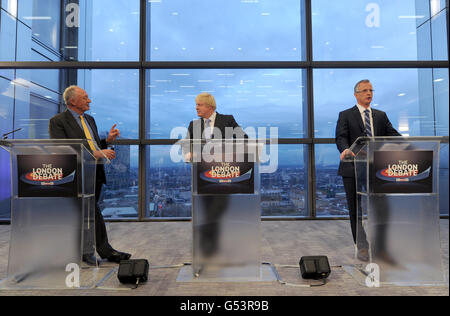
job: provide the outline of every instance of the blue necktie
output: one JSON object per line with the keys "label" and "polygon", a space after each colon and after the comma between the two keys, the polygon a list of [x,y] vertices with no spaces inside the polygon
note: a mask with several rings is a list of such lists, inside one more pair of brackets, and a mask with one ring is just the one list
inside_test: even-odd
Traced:
{"label": "blue necktie", "polygon": [[370,112],[367,108],[364,112],[365,114],[365,128],[366,136],[371,137],[372,137],[372,134],[370,120]]}

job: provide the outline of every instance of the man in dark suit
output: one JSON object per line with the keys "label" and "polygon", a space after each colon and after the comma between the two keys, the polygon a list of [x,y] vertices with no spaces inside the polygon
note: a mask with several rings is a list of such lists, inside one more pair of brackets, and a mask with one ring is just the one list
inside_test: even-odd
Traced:
{"label": "man in dark suit", "polygon": [[[248,136],[238,124],[232,115],[224,115],[216,112],[216,104],[214,96],[208,93],[200,93],[196,98],[196,109],[199,119],[190,122],[186,139],[239,139],[248,138]],[[194,234],[195,238],[194,242],[199,245],[203,258],[210,258],[217,252],[220,238],[220,222],[222,217],[226,211],[229,203],[229,195],[213,195],[203,197],[201,201],[202,209],[206,210],[202,215],[202,225],[196,228],[198,234]],[[185,156],[187,162],[192,158],[192,153],[186,147],[183,151]]]}
{"label": "man in dark suit", "polygon": [[[63,97],[67,106],[67,110],[54,116],[49,123],[49,134],[52,139],[88,139],[89,149],[97,160],[105,158],[111,159],[115,158],[115,151],[107,148],[107,144],[113,142],[120,134],[115,124],[111,129],[107,139],[100,139],[95,121],[93,117],[84,113],[90,109],[90,100],[86,92],[78,86],[70,86],[65,91]],[[103,164],[97,164],[95,194],[96,199],[95,216],[95,227],[96,249],[101,258],[109,261],[118,263],[122,260],[128,260],[132,255],[125,253],[114,250],[108,241],[106,227],[98,203],[100,197],[103,184],[106,183],[106,178]],[[84,254],[82,260],[89,264],[95,264],[96,260],[93,254]]]}
{"label": "man in dark suit", "polygon": [[208,93],[201,93],[196,98],[196,108],[197,114],[201,119],[191,121],[188,130],[188,134],[186,138],[193,139],[204,139],[247,138],[246,134],[234,119],[233,115],[223,115],[216,112],[216,103],[214,97]]}
{"label": "man in dark suit", "polygon": [[348,205],[352,233],[354,241],[358,249],[358,258],[363,261],[368,261],[369,257],[368,250],[368,244],[365,235],[364,229],[360,225],[358,229],[361,235],[357,238],[357,212],[362,212],[357,210],[357,195],[354,164],[351,162],[343,162],[344,158],[350,156],[355,156],[349,149],[356,139],[361,136],[366,136],[370,137],[377,136],[402,136],[393,127],[385,112],[370,108],[373,97],[373,87],[369,80],[365,79],[360,81],[355,85],[354,94],[357,101],[357,105],[339,113],[339,117],[336,128],[336,144],[339,151],[341,160],[339,167],[338,174],[342,176]]}

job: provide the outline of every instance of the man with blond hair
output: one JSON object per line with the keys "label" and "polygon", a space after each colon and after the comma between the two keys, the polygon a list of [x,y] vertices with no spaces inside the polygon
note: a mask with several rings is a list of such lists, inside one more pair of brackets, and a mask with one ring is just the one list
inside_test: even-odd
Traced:
{"label": "man with blond hair", "polygon": [[188,130],[187,138],[191,139],[234,138],[247,138],[246,134],[234,119],[233,115],[224,115],[216,112],[216,102],[214,96],[206,92],[198,94],[195,100],[196,104],[196,110],[197,114],[200,119],[191,121]]}
{"label": "man with blond hair", "polygon": [[[229,139],[233,138],[238,139],[249,138],[235,120],[233,115],[224,115],[216,112],[216,102],[214,96],[208,93],[205,92],[198,94],[195,100],[196,104],[196,109],[199,119],[190,122],[186,139]],[[209,196],[202,199],[202,203],[207,211],[203,215],[203,224],[198,227],[198,238],[202,255],[206,258],[212,257],[218,250],[220,238],[220,220],[227,208],[229,201],[229,196],[224,196],[220,197],[214,196]],[[187,161],[192,158],[192,153],[189,152],[184,156]]]}

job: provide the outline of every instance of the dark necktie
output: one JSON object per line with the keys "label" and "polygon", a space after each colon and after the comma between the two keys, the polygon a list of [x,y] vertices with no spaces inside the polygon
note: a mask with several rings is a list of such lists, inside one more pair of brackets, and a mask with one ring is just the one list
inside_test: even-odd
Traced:
{"label": "dark necktie", "polygon": [[372,137],[372,134],[370,120],[370,112],[367,108],[364,112],[365,114],[365,128],[366,136],[371,137]]}

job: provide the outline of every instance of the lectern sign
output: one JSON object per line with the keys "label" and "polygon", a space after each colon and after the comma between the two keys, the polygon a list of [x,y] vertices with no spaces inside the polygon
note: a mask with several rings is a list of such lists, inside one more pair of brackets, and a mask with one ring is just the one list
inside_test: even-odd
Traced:
{"label": "lectern sign", "polygon": [[17,155],[18,175],[18,197],[77,197],[77,179],[76,175],[77,159],[76,155]]}
{"label": "lectern sign", "polygon": [[433,168],[433,151],[420,151],[406,150],[404,151],[374,151],[374,160],[371,178],[373,181],[373,193],[433,193],[433,176],[432,172]]}
{"label": "lectern sign", "polygon": [[198,164],[198,174],[197,178],[198,184],[198,193],[201,194],[254,194],[254,163],[250,162],[215,162],[209,163],[203,162]]}

